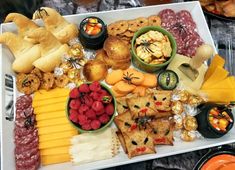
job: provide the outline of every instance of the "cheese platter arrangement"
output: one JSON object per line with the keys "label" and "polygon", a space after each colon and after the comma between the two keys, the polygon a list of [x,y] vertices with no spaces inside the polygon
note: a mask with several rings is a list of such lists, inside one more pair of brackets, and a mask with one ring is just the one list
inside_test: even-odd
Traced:
{"label": "cheese platter arrangement", "polygon": [[[9,13],[2,25],[0,37],[1,92],[1,169],[27,170],[101,169],[188,152],[235,142],[234,119],[234,112],[232,104],[235,100],[235,78],[229,75],[228,71],[223,68],[226,61],[216,53],[213,41],[199,2],[185,2],[128,9],[62,16],[56,10],[46,7],[42,7],[34,12],[32,20],[18,13]],[[5,119],[6,93],[4,85],[6,75],[13,77],[13,106],[14,112],[13,119]],[[210,65],[205,65],[208,58],[212,59]]]}

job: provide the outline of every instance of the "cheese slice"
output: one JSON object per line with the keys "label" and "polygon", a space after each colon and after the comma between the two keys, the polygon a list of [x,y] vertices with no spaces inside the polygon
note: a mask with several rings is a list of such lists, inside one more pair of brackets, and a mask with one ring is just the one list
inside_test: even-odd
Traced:
{"label": "cheese slice", "polygon": [[210,89],[224,89],[225,87],[229,89],[230,88],[235,88],[235,77],[231,76],[229,77],[228,77],[221,81],[213,84],[214,85],[211,85]]}
{"label": "cheese slice", "polygon": [[52,148],[66,146],[70,146],[71,144],[70,142],[71,138],[69,137],[67,138],[54,140],[42,142],[39,143],[39,147],[40,151],[41,149]]}
{"label": "cheese slice", "polygon": [[64,111],[66,110],[65,106],[66,108],[66,104],[65,102],[62,102],[54,104],[44,106],[38,107],[34,109],[34,112],[37,116],[37,114],[46,113],[58,111]]}
{"label": "cheese slice", "polygon": [[59,103],[64,102],[65,104],[68,99],[68,96],[62,96],[64,97],[53,98],[42,100],[33,100],[32,106],[35,108],[38,107],[48,105]]}
{"label": "cheese slice", "polygon": [[73,131],[75,130],[75,126],[74,128],[71,124],[67,124],[63,125],[60,125],[50,126],[38,128],[38,132],[39,136],[43,135],[56,133],[58,132]]}
{"label": "cheese slice", "polygon": [[208,102],[212,102],[228,104],[235,101],[235,88],[231,89],[226,88],[224,89],[213,89],[201,90],[202,93],[206,94],[206,95],[208,98]]}
{"label": "cheese slice", "polygon": [[223,80],[228,76],[229,72],[223,68],[219,67],[216,67],[215,71],[212,74],[203,84],[201,89],[204,89],[211,88],[209,87]]}
{"label": "cheese slice", "polygon": [[53,155],[64,154],[68,154],[69,152],[69,150],[70,146],[62,146],[64,147],[59,147],[44,149],[40,150],[40,154],[41,156],[48,155]]}
{"label": "cheese slice", "polygon": [[57,155],[49,155],[41,156],[41,159],[42,165],[46,166],[44,165],[56,164],[60,163],[69,162],[70,160],[70,155],[68,154],[61,154]]}
{"label": "cheese slice", "polygon": [[65,88],[56,88],[48,91],[44,90],[40,90],[34,93],[34,95],[33,100],[36,101],[48,99],[61,97],[65,97],[68,96],[68,95],[70,91],[69,89]]}
{"label": "cheese slice", "polygon": [[220,68],[224,67],[225,61],[222,57],[217,54],[216,54],[212,60],[210,65],[205,75],[204,80],[204,81],[208,80],[208,79],[214,72],[217,67],[221,67]]}
{"label": "cheese slice", "polygon": [[72,130],[63,132],[59,132],[50,134],[40,135],[39,138],[39,142],[43,142],[53,140],[67,138],[71,137],[69,138],[71,138],[76,135],[78,135],[78,131],[76,129]]}
{"label": "cheese slice", "polygon": [[44,113],[38,114],[36,115],[36,119],[37,121],[46,120],[51,119],[49,120],[62,117],[65,117],[66,112],[64,111],[56,111],[54,112]]}
{"label": "cheese slice", "polygon": [[51,119],[38,121],[36,125],[38,128],[43,127],[49,126],[60,125],[65,125],[70,123],[67,117],[66,116],[65,114],[64,117]]}

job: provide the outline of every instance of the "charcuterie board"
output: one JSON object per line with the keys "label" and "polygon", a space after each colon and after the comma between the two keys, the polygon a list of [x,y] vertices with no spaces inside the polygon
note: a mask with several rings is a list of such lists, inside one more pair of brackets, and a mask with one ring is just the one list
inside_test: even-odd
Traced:
{"label": "charcuterie board", "polygon": [[[91,65],[85,69],[91,71],[83,71],[83,73],[89,82],[97,78],[96,72],[93,75],[93,69],[96,69],[101,72],[98,75],[102,77],[103,74],[110,75],[112,74],[117,76],[109,77],[109,79],[107,75],[105,81],[102,81],[104,85],[100,86],[94,83],[83,84],[83,88],[81,88],[81,83],[78,89],[73,90],[73,93],[69,92],[69,90],[64,90],[55,91],[51,94],[44,90],[40,91],[33,91],[34,97],[32,104],[38,123],[37,125],[39,136],[45,135],[43,139],[39,137],[39,149],[46,152],[41,152],[43,165],[38,169],[46,170],[50,170],[55,169],[60,170],[71,169],[69,170],[82,169],[99,169],[117,166],[137,162],[169,156],[192,151],[230,143],[235,142],[235,133],[233,124],[229,124],[233,127],[226,125],[232,129],[224,136],[216,139],[200,138],[190,142],[183,141],[179,138],[174,138],[174,146],[168,145],[161,145],[156,147],[156,152],[153,144],[148,147],[152,149],[146,151],[146,147],[136,148],[138,153],[133,154],[130,154],[130,148],[126,148],[128,153],[127,155],[122,148],[118,149],[113,146],[112,151],[116,153],[111,158],[104,160],[100,160],[88,163],[76,165],[76,161],[75,159],[71,162],[55,164],[45,165],[49,164],[45,158],[49,152],[47,149],[47,143],[43,141],[53,137],[50,135],[49,130],[54,133],[58,133],[59,128],[54,128],[43,129],[45,124],[49,124],[53,127],[58,127],[57,124],[59,121],[63,122],[68,119],[72,122],[74,128],[67,124],[60,128],[63,129],[63,128],[71,130],[71,134],[67,134],[63,133],[63,135],[67,135],[69,136],[77,134],[77,130],[81,132],[90,132],[92,133],[87,133],[87,136],[84,136],[83,140],[88,139],[86,143],[85,142],[83,146],[90,146],[85,144],[92,143],[94,146],[98,146],[95,149],[99,148],[98,143],[102,145],[102,141],[97,141],[98,144],[93,143],[89,140],[89,135],[91,135],[90,139],[94,139],[92,135],[96,133],[90,131],[98,129],[98,131],[103,128],[107,128],[107,127],[111,122],[111,127],[116,128],[115,124],[117,125],[118,125],[118,118],[114,118],[117,115],[117,112],[114,113],[115,108],[118,109],[116,105],[116,100],[120,97],[126,96],[129,92],[133,91],[138,88],[136,93],[140,95],[143,100],[146,93],[142,94],[142,89],[146,90],[146,87],[152,88],[156,86],[157,78],[151,74],[145,72],[155,72],[162,68],[153,69],[149,67],[146,67],[145,63],[137,57],[137,59],[133,59],[135,64],[131,66],[128,71],[121,72],[121,78],[115,77],[120,75],[118,72],[114,74],[112,71],[117,67],[129,67],[130,59],[128,60],[125,55],[120,58],[117,50],[117,53],[111,55],[116,57],[109,61],[112,66],[113,70],[111,68],[108,73],[104,71],[104,67],[100,65],[101,61],[99,60],[94,63],[93,64],[94,60],[90,61],[86,61]],[[192,24],[190,20],[188,25],[192,26],[192,29],[196,28],[197,33],[193,33],[192,39],[195,39],[194,44],[190,46],[190,50],[184,49],[183,52],[184,55],[195,55],[196,49],[192,52],[194,45],[198,46],[202,44],[201,42],[202,40],[205,44],[209,44],[215,52],[215,47],[209,30],[199,2],[188,2],[186,3],[182,3],[162,5],[153,6],[136,8],[111,11],[107,11],[101,12],[80,14],[67,16],[64,17],[66,21],[70,23],[74,23],[78,27],[82,23],[83,23],[85,18],[90,17],[97,17],[101,19],[105,23],[108,25],[108,34],[110,34],[110,29],[112,31],[111,23],[122,20],[131,20],[142,17],[147,17],[158,14],[161,11],[165,9],[171,10],[177,13],[183,10],[189,11],[195,24],[196,25]],[[6,93],[4,85],[5,85],[5,80],[4,78],[7,73],[15,77],[16,77],[16,73],[11,69],[11,66],[14,60],[12,54],[6,46],[1,45],[0,51],[1,57],[0,61],[1,71],[1,75],[0,82],[2,86],[0,91],[1,101],[1,114],[2,112],[1,121],[1,169],[15,169],[15,145],[20,145],[20,142],[15,144],[14,139],[14,125],[15,127],[14,121],[10,121],[5,119],[5,113],[6,111],[4,107],[7,101],[5,98]],[[79,110],[83,110],[80,112],[85,112],[88,110],[85,106],[81,107],[79,104],[74,101],[74,104],[72,101],[78,98],[78,93],[83,93],[81,100],[84,100],[89,103],[88,99],[85,100],[87,93],[96,101],[92,101],[91,105],[93,110],[97,111],[96,114],[104,114],[99,112],[99,111],[103,110],[99,108],[105,107],[106,115],[99,119],[98,124],[96,119],[92,124],[87,125],[87,120],[84,120],[84,115],[80,116],[79,120],[76,120],[76,118],[71,116],[73,109],[79,106]],[[172,51],[164,51],[164,49],[161,49],[164,55],[159,58],[165,61],[171,54],[176,53],[176,49],[174,46],[175,40],[171,39],[171,34],[165,33],[165,31],[160,28],[155,28],[149,27],[145,29],[148,29],[160,32],[154,32],[154,34],[161,32],[160,36],[163,34],[168,36],[168,38],[165,37],[161,39],[161,43],[166,43],[170,42],[172,45]],[[131,110],[132,117],[138,118],[143,112],[150,115],[150,117],[155,113],[149,112],[146,110],[139,113],[134,109],[140,109],[133,103],[137,103],[140,101],[129,99],[129,105],[134,107],[129,109]],[[45,119],[40,116],[40,114],[45,114],[44,109],[51,113],[57,110],[57,116],[56,121],[52,124],[41,120]],[[17,29],[15,25],[11,23],[1,24],[1,33],[10,32],[16,33]],[[49,37],[52,35],[48,34],[48,39],[52,39],[52,43],[48,43],[45,49],[51,47],[49,46],[58,45],[58,49],[62,51],[67,49],[67,45],[60,45],[56,39]],[[102,99],[103,104],[101,106],[98,99],[94,99],[98,96],[93,95],[91,91],[96,91],[97,89],[105,94],[105,100]],[[42,61],[37,61],[34,65],[42,70],[47,73],[51,69],[51,65],[41,64]],[[14,82],[13,87],[13,98],[14,104],[18,102],[15,100],[20,98],[17,98],[23,94],[19,93],[16,86],[16,80],[13,79]],[[159,81],[161,84],[161,88],[168,90],[174,88],[178,82],[176,77],[174,73],[173,75],[175,79],[173,86],[169,86],[169,83],[164,84],[164,81]],[[45,40],[40,39],[40,35],[44,34],[43,29],[39,28],[39,34],[30,35],[28,38],[36,37],[39,39],[40,43]],[[211,75],[207,78],[207,84],[204,84],[204,90],[209,93],[214,90],[208,89],[209,84],[213,83],[210,81]],[[24,99],[22,99],[23,103],[21,102],[20,106],[16,104],[15,113],[17,108],[24,109],[22,108],[29,99],[27,97]],[[104,49],[108,55],[107,49],[113,49],[112,45],[105,41],[104,45]],[[24,93],[31,94],[33,89],[25,89],[25,85],[20,88]],[[135,45],[133,40],[129,47],[134,47],[143,45],[142,43]],[[73,138],[74,145],[78,141],[80,134]],[[104,132],[108,134],[100,134],[102,137],[101,138],[110,133],[110,135],[115,135],[110,131],[106,131]],[[58,81],[56,85],[59,88],[64,82],[64,78],[63,81]],[[133,33],[135,41],[138,42],[140,37]],[[43,26],[42,20],[36,20],[36,23],[41,26]],[[88,30],[84,29],[87,34],[97,34]],[[142,71],[138,71],[131,69],[134,67],[141,68]],[[64,105],[60,105],[60,103],[65,103],[69,97],[67,106],[66,104],[66,110]],[[53,143],[49,143],[52,145],[61,145],[63,138],[57,144]],[[198,126],[190,127],[185,125],[185,129],[193,129]],[[148,143],[151,140],[147,137],[144,141],[144,144]],[[82,45],[89,47],[94,47],[90,44],[86,43]],[[45,105],[49,104],[54,103],[53,107],[46,107]],[[151,65],[151,62],[155,61],[152,59],[145,62],[149,62],[147,65]],[[162,77],[170,75],[170,73],[165,73],[165,76],[162,72]],[[54,98],[50,96],[57,95],[56,104]],[[42,101],[42,99],[48,102],[40,103],[34,101]],[[150,154],[143,155],[139,154],[141,152],[145,152]],[[21,68],[15,66],[14,69],[19,71]],[[138,78],[134,78],[129,75],[138,75]],[[96,64],[102,68],[92,67],[91,67]],[[19,123],[19,119],[15,116],[14,116],[17,123]],[[131,141],[132,145],[137,145],[135,141]],[[165,28],[169,30],[173,27],[166,26]],[[151,102],[147,102],[146,107],[152,104]],[[100,27],[100,26],[94,30],[99,32]],[[66,41],[66,39],[59,39],[60,42]],[[27,120],[27,128],[31,121]],[[212,75],[215,70],[211,68],[212,71],[210,71]],[[99,37],[96,41],[103,41]],[[222,67],[217,71],[221,73]],[[179,43],[179,39],[178,41],[176,37],[177,46]],[[46,52],[48,51],[44,51],[45,57],[47,57]],[[224,79],[228,76],[225,72]],[[97,154],[105,157],[108,155]],[[83,39],[80,36],[80,40],[83,40],[88,37],[86,37]],[[109,38],[110,42],[118,40],[113,40]],[[121,80],[124,79],[129,83],[127,83]],[[70,30],[72,32],[76,34],[76,31]],[[79,126],[76,121],[81,122]],[[140,22],[142,25],[144,21],[141,20]],[[128,141],[128,134],[125,140]],[[193,123],[196,118],[192,118]],[[60,74],[58,69],[56,73]],[[48,119],[52,117],[47,115]],[[116,124],[112,122],[113,118]],[[182,30],[186,32],[190,30]],[[151,50],[151,46],[147,48]],[[226,82],[230,82],[229,78]],[[100,125],[101,121],[104,125]],[[118,143],[116,139],[112,139]],[[62,156],[66,156],[69,154],[65,154]],[[116,34],[113,31],[111,34]],[[104,55],[101,52],[100,56]],[[119,61],[122,64],[117,64]],[[19,77],[18,81],[22,80]],[[26,83],[23,80],[22,84]],[[48,88],[49,85],[43,88]],[[90,113],[91,118],[93,113]],[[80,118],[83,119],[83,121],[80,121]],[[109,141],[105,141],[106,143],[111,142]],[[70,153],[73,154],[80,154],[78,153]],[[124,27],[125,23],[121,26]],[[68,142],[69,141],[64,141],[64,143]],[[185,17],[185,13],[182,17]],[[154,22],[156,20],[150,20]],[[84,24],[82,28],[85,28]],[[116,32],[121,30],[115,30]],[[181,33],[176,35],[181,35],[182,31]],[[138,56],[138,50],[136,54]],[[117,63],[113,63],[115,60]],[[161,93],[157,95],[163,95]],[[90,105],[86,103],[86,106]],[[40,107],[41,104],[44,107]],[[119,129],[123,129],[120,126]],[[172,141],[168,143],[172,144]],[[50,156],[52,151],[50,150]],[[170,58],[168,61],[171,62]],[[16,164],[20,167],[21,165]],[[167,19],[168,21],[171,17]],[[178,29],[178,25],[177,28],[172,29]],[[175,58],[176,56],[180,54],[176,54]],[[164,64],[163,62],[159,64]],[[65,112],[60,112],[62,110]],[[169,133],[167,131],[167,136]],[[73,29],[73,26],[70,28]],[[122,69],[126,70],[127,68]],[[43,15],[43,13],[39,15]],[[167,23],[165,20],[165,24]],[[41,58],[36,60],[40,60]],[[146,80],[144,83],[144,79]],[[51,84],[51,88],[53,88]],[[113,88],[117,88],[116,90]],[[134,27],[131,28],[135,29]],[[35,78],[32,79],[35,80]],[[143,81],[140,80],[143,79]],[[179,82],[180,85],[180,79]]]}

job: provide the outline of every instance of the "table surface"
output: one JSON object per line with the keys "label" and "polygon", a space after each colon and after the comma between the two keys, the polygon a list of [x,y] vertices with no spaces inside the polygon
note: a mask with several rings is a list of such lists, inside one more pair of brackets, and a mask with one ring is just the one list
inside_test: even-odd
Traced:
{"label": "table surface", "polygon": [[[35,0],[28,4],[24,4],[24,6],[17,5],[16,1],[18,2],[22,0],[16,0],[11,4],[9,0],[5,2],[5,0],[1,0],[0,7],[6,5],[5,11],[1,9],[0,12],[0,22],[3,21],[4,17],[7,13],[15,11],[23,13],[30,16],[34,10],[33,8],[37,9],[40,6],[46,6],[54,8],[58,10],[61,14],[66,15],[78,13],[82,13],[91,12],[111,10],[127,8],[144,6],[147,2],[152,5],[160,2],[163,3],[171,1],[169,0],[108,0],[43,0]],[[217,48],[217,52],[226,59],[226,69],[233,75],[235,75],[235,41],[231,41],[235,38],[235,21],[231,21],[223,20],[205,14],[207,21],[209,27],[216,46]],[[146,169],[167,170],[188,170],[193,168],[195,164],[203,155],[209,151],[209,149],[202,150],[168,157],[127,165],[106,169],[109,170],[142,170]],[[174,0],[170,2],[182,2],[184,0]],[[235,143],[230,145],[235,148]]]}

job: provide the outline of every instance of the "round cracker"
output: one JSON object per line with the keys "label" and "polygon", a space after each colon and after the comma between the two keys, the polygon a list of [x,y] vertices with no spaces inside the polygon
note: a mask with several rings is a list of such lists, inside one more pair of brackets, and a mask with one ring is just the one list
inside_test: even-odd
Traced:
{"label": "round cracker", "polygon": [[115,22],[111,24],[109,24],[107,28],[109,36],[110,35],[115,36],[119,34],[123,33],[128,29],[128,25],[127,21],[123,20],[122,20]]}
{"label": "round cracker", "polygon": [[152,26],[161,26],[161,18],[159,16],[155,15],[152,15],[148,17],[149,25]]}

